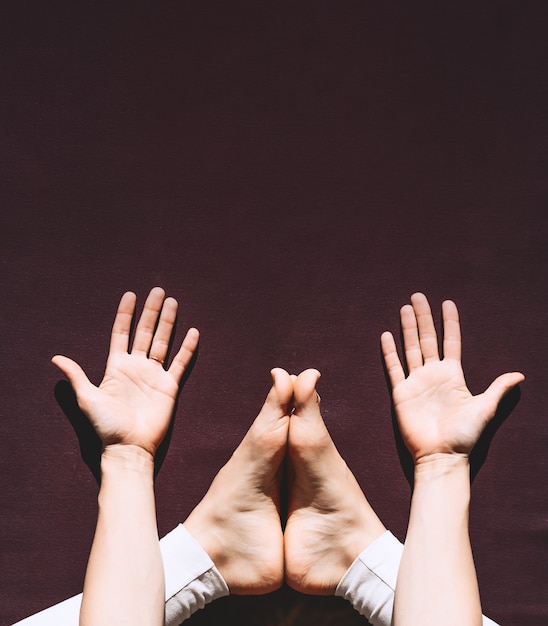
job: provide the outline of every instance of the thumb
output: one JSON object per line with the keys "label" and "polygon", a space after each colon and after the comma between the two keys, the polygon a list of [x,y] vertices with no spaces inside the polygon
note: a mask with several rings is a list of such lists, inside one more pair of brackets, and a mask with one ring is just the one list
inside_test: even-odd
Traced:
{"label": "thumb", "polygon": [[69,358],[61,355],[56,355],[51,359],[52,363],[60,369],[70,382],[78,398],[80,400],[88,389],[93,386],[80,366],[76,362]]}
{"label": "thumb", "polygon": [[495,413],[500,402],[505,395],[512,389],[524,380],[525,376],[519,372],[510,372],[497,377],[485,391],[483,395],[492,413],[491,417]]}

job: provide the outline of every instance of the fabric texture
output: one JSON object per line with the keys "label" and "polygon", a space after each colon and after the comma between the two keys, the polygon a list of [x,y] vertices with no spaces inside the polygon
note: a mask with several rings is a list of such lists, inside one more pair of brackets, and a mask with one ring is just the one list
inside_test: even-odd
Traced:
{"label": "fabric texture", "polygon": [[[345,597],[359,613],[365,616],[373,626],[391,626],[394,600],[394,594],[399,566],[403,550],[403,546],[390,531],[387,531],[360,554],[347,571],[339,583],[334,595]],[[496,626],[495,622],[483,615],[483,626]]]}
{"label": "fabric texture", "polygon": [[177,626],[208,603],[218,598],[229,595],[229,589],[226,583],[208,555],[183,526],[179,525],[162,539],[161,543],[166,583],[166,626]]}
{"label": "fabric texture", "polygon": [[[160,541],[166,581],[166,626],[177,626],[207,604],[229,594],[228,586],[205,551],[183,526],[179,525]],[[334,594],[343,597],[374,626],[391,626],[397,574],[404,546],[388,530],[359,555],[342,578]],[[77,626],[82,595],[80,594],[19,622],[12,626]],[[497,626],[495,622],[483,616],[483,626]]]}
{"label": "fabric texture", "polygon": [[[548,176],[547,1],[434,2],[290,1],[92,2],[30,0],[2,2],[3,92],[0,189],[2,374],[2,524],[0,624],[12,624],[80,591],[95,525],[97,486],[85,464],[94,452],[92,437],[78,439],[60,401],[62,376],[49,362],[54,353],[76,359],[94,383],[101,381],[117,302],[126,289],[137,293],[139,310],[151,286],[160,285],[180,303],[174,350],[192,325],[202,332],[199,354],[180,396],[168,453],[155,485],[159,533],[162,537],[190,514],[248,429],[270,386],[269,370],[276,365],[296,374],[312,366],[321,372],[322,411],[333,440],[383,522],[400,538],[406,533],[410,487],[403,473],[404,445],[399,453],[378,339],[385,329],[399,334],[399,309],[416,290],[426,293],[441,331],[441,302],[448,297],[457,303],[462,321],[464,372],[471,392],[480,393],[502,372],[523,371],[527,377],[512,413],[480,450],[484,463],[473,482],[469,527],[484,611],[505,626],[548,625],[548,461],[546,329],[548,325]],[[304,598],[282,591],[243,601],[235,595],[209,605],[240,613],[242,625],[261,623],[255,616],[275,605],[290,624],[295,603],[325,613],[321,620],[339,626],[339,607],[355,612],[343,599]],[[188,621],[215,626],[218,614],[207,607]]]}
{"label": "fabric texture", "polygon": [[[205,551],[182,525],[178,525],[175,529],[162,538],[160,542],[166,582],[166,605],[165,622],[166,626],[177,626],[206,604],[216,599],[229,594],[228,586]],[[78,626],[82,593],[47,609],[16,623],[14,626]]]}

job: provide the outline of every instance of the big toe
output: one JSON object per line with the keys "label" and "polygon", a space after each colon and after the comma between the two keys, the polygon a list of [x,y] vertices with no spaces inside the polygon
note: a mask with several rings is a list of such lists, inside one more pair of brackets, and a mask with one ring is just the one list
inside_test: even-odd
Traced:
{"label": "big toe", "polygon": [[272,368],[271,373],[273,384],[269,392],[264,405],[267,406],[271,409],[280,409],[283,413],[287,413],[293,396],[293,381],[287,371],[281,368]]}
{"label": "big toe", "polygon": [[285,417],[288,417],[293,396],[293,382],[288,372],[281,368],[274,368],[271,373],[273,384],[266,398],[265,402],[254,423],[255,427],[263,427],[270,428]]}
{"label": "big toe", "polygon": [[321,419],[320,408],[320,397],[316,390],[316,385],[321,375],[319,371],[315,369],[307,369],[300,374],[294,382],[294,414],[300,417],[305,417],[313,419]]}

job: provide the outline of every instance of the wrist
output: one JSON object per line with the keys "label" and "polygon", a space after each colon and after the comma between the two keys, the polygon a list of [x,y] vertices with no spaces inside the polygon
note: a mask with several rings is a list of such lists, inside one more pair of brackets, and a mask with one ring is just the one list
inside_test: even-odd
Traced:
{"label": "wrist", "polygon": [[469,459],[466,455],[448,454],[438,454],[425,457],[415,465],[414,484],[411,505],[409,528],[413,525],[414,532],[423,533],[423,540],[427,537],[431,546],[444,546],[454,540],[456,532],[461,538],[467,533],[471,492]]}
{"label": "wrist", "polygon": [[154,457],[150,452],[139,446],[131,444],[110,444],[104,447],[101,458],[101,468],[102,472],[113,470],[140,472],[146,474],[154,472]]}
{"label": "wrist", "polygon": [[429,482],[439,480],[448,480],[454,477],[462,478],[465,477],[469,482],[470,471],[470,467],[468,455],[452,453],[436,453],[434,454],[426,455],[415,461],[414,475],[415,483],[420,482]]}

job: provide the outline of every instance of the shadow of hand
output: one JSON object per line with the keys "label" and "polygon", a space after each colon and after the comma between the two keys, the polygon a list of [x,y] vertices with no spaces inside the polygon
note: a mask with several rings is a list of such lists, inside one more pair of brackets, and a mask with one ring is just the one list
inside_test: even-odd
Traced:
{"label": "shadow of hand", "polygon": [[102,442],[85,415],[78,406],[75,393],[69,382],[65,380],[59,380],[55,386],[54,391],[54,395],[59,405],[75,431],[79,443],[81,456],[84,461],[89,468],[98,484],[100,484],[101,475],[100,464],[102,449]]}
{"label": "shadow of hand", "polygon": [[[521,395],[520,387],[519,386],[512,389],[501,401],[494,416],[487,425],[470,455],[470,466],[471,480],[473,481],[483,465],[486,459],[492,441],[497,431],[509,416],[519,402]],[[412,458],[406,447],[399,430],[395,413],[392,407],[392,421],[395,440],[401,465],[404,473],[411,487],[413,487],[414,481],[414,466]]]}
{"label": "shadow of hand", "polygon": [[[54,397],[73,428],[78,439],[81,457],[88,467],[99,485],[101,481],[101,466],[102,442],[84,413],[79,408],[74,390],[68,381],[60,379],[54,387]],[[155,458],[155,465],[154,476],[156,477],[162,466],[168,451],[173,430],[174,420],[172,418],[167,434],[158,448]],[[176,414],[177,409],[177,401],[173,413]],[[188,379],[188,374],[184,380]]]}

